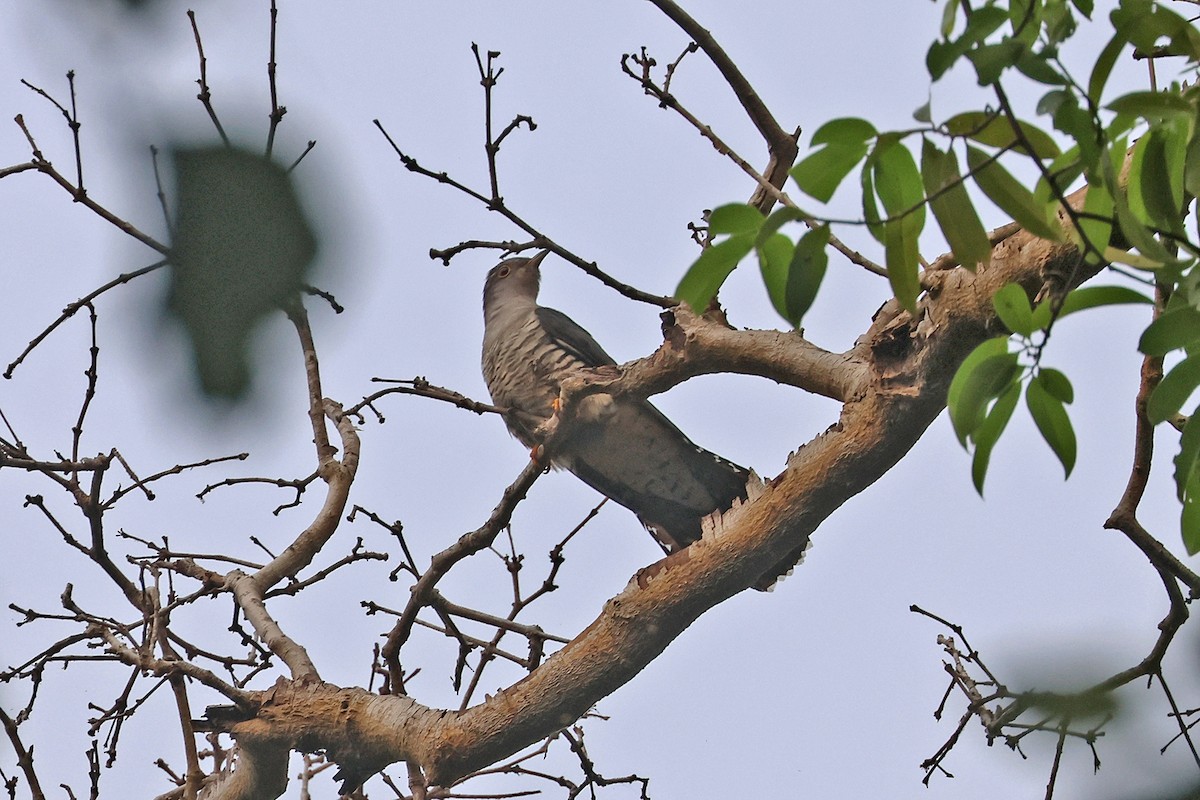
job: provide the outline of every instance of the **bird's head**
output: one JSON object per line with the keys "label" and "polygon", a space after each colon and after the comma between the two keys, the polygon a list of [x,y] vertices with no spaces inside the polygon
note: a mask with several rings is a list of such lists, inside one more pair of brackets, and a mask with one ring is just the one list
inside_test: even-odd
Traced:
{"label": "bird's head", "polygon": [[520,257],[506,259],[490,270],[486,278],[483,297],[485,311],[493,304],[505,304],[513,300],[536,301],[540,279],[540,264],[550,251],[542,251],[530,258]]}

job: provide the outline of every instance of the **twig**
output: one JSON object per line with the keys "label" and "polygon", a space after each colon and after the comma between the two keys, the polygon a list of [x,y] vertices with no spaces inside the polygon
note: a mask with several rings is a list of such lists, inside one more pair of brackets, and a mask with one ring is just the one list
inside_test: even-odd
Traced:
{"label": "twig", "polygon": [[202,104],[215,127],[221,139],[226,146],[231,146],[231,142],[219,120],[211,101],[211,93],[207,80],[207,63],[197,22],[195,12],[189,8],[187,13],[192,29],[199,59],[199,77],[197,82],[200,89],[197,98]]}
{"label": "twig", "polygon": [[276,40],[278,11],[276,0],[271,0],[270,11],[269,59],[267,69],[271,110],[269,116],[269,126],[265,152],[268,159],[272,155],[276,130],[287,110],[285,106],[280,106],[278,102],[276,79]]}
{"label": "twig", "polygon": [[64,322],[78,312],[80,308],[90,307],[94,300],[114,287],[125,284],[136,278],[159,269],[167,264],[167,260],[161,260],[142,268],[121,275],[85,296],[69,304],[64,308],[59,317],[40,333],[32,339],[19,356],[8,365],[3,375],[6,379],[11,378],[14,371],[37,346],[51,333]]}
{"label": "twig", "polygon": [[[505,409],[489,404],[473,400],[459,392],[431,384],[421,375],[411,379],[393,379],[373,378],[371,382],[399,384],[389,388],[373,393],[346,410],[347,414],[362,418],[362,410],[367,407],[374,408],[374,401],[391,394],[405,394],[425,397],[449,403],[477,414],[492,413],[505,414]],[[384,417],[376,410],[376,414],[380,421],[384,422]]]}
{"label": "twig", "polygon": [[[503,497],[486,522],[479,528],[462,536],[453,545],[434,556],[429,567],[412,588],[409,602],[387,638],[382,654],[391,676],[400,675],[399,651],[408,638],[420,609],[429,604],[431,594],[440,579],[458,562],[490,546],[500,531],[507,525],[516,506],[525,496],[534,483],[545,471],[545,466],[532,458],[514,482],[504,490]],[[397,689],[393,680],[385,689]]]}
{"label": "twig", "polygon": [[[445,172],[435,172],[420,165],[416,159],[402,151],[376,118],[374,123],[396,153],[407,170],[449,186],[481,203],[487,208],[500,214],[533,238],[532,247],[536,249],[546,249],[553,252],[622,295],[631,299],[668,309],[675,304],[672,298],[650,294],[619,281],[599,269],[596,263],[586,261],[542,234],[503,203],[495,201],[453,179]],[[431,258],[439,258],[442,251],[431,250]]]}

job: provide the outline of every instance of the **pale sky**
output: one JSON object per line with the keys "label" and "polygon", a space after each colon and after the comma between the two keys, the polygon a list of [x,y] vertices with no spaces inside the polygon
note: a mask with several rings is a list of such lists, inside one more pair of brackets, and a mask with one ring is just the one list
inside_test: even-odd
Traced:
{"label": "pale sky", "polygon": [[[604,774],[649,776],[651,797],[1034,798],[1043,794],[1055,742],[1047,733],[1027,738],[1022,757],[986,742],[974,721],[927,790],[918,767],[951,734],[965,704],[954,694],[940,723],[932,719],[946,686],[937,624],[907,611],[913,602],[964,626],[973,644],[1012,687],[1067,688],[1135,664],[1149,648],[1166,605],[1159,580],[1132,545],[1101,527],[1127,480],[1138,360],[1132,337],[1146,312],[1120,308],[1074,318],[1056,329],[1048,359],[1075,381],[1080,460],[1069,482],[1022,410],[994,455],[984,500],[971,488],[970,463],[943,415],[907,459],[818,530],[806,562],[770,596],[748,591],[705,615],[635,680],[601,703],[586,727],[589,752]],[[754,185],[675,114],[661,109],[618,69],[620,55],[646,45],[661,64],[674,59],[688,40],[647,2],[281,2],[278,49],[280,102],[288,107],[275,150],[288,163],[316,138],[319,143],[298,171],[324,236],[321,283],[349,309],[340,317],[312,304],[326,393],[348,405],[375,389],[370,378],[420,376],[486,401],[479,365],[482,278],[497,256],[469,251],[445,269],[426,254],[466,239],[524,239],[519,231],[454,191],[405,171],[371,121],[375,118],[423,165],[485,190],[481,91],[469,44],[501,52],[496,122],[531,114],[539,128],[511,134],[500,154],[501,191],[513,211],[625,282],[668,295],[697,252],[685,226],[707,208],[749,197]],[[196,94],[197,58],[183,3],[164,2],[151,19],[137,20],[67,2],[0,0],[0,168],[30,159],[27,143],[11,118],[21,112],[49,160],[73,175],[71,139],[60,114],[18,82],[21,77],[65,100],[67,69],[75,69],[89,194],[158,238],[164,235],[146,145],[215,139]],[[185,367],[171,335],[145,319],[162,288],[151,278],[99,300],[101,378],[83,449],[99,453],[116,445],[145,474],[184,461],[249,450],[253,458],[231,474],[301,477],[313,469],[297,349],[284,324],[272,324],[254,403],[225,420],[203,415],[186,400]],[[811,132],[833,116],[866,116],[882,129],[912,127],[911,112],[930,96],[923,60],[942,10],[932,2],[733,3],[691,0],[685,6],[724,45],[785,127]],[[387,423],[363,425],[363,459],[352,501],[402,522],[420,561],[480,524],[529,456],[499,421],[412,397],[384,401]],[[28,171],[0,183],[0,269],[6,277],[0,359],[5,365],[71,300],[157,256],[75,204],[45,177]],[[773,477],[790,452],[837,420],[833,403],[753,378],[697,379],[653,401],[700,444]],[[209,470],[164,483],[154,504],[130,496],[109,523],[142,537],[168,536],[180,548],[256,556],[248,535],[279,546],[307,523],[312,504],[271,516],[286,490],[226,488],[200,504],[191,496],[224,473]],[[0,599],[53,612],[66,582],[93,607],[128,616],[119,599],[32,509],[22,508],[24,494],[42,492],[77,528],[81,522],[50,484],[6,471],[0,484]],[[271,610],[312,652],[326,681],[365,686],[372,645],[391,621],[362,616],[360,599],[401,607],[408,587],[386,581],[387,566],[369,565]],[[1057,798],[1144,797],[1187,772],[1190,758],[1179,743],[1157,755],[1174,733],[1161,692],[1134,686],[1120,696],[1140,709],[1099,742],[1104,768],[1093,778],[1087,747],[1068,745]],[[578,632],[658,549],[630,513],[611,503],[568,548],[561,586],[529,619],[562,636]],[[260,146],[266,135],[267,0],[196,3],[215,104],[226,126]],[[29,446],[44,455],[68,447],[83,385],[88,329],[82,316],[63,325],[0,389],[0,407]],[[126,673],[78,666],[46,678],[27,740],[38,748],[45,783],[86,789],[84,713],[58,697],[112,702]],[[553,257],[544,264],[542,302],[572,315],[620,362],[649,354],[659,343],[657,308],[631,303]],[[887,283],[835,257],[805,333],[823,348],[846,350],[888,296]],[[514,519],[514,536],[526,546],[528,581],[540,582],[546,551],[600,499],[569,473],[544,476]],[[160,755],[181,767],[176,731],[150,708],[123,732],[127,749],[102,785],[111,796],[150,797],[170,788],[151,764]],[[690,55],[676,73],[673,92],[754,164],[766,161],[754,130],[701,54]],[[405,659],[424,670],[409,689],[424,704],[457,705],[448,688],[454,648],[430,634]],[[448,598],[504,613],[507,573],[485,554],[444,585]],[[721,293],[734,325],[781,327],[749,261]],[[1166,436],[1143,520],[1167,545],[1180,550]],[[934,118],[982,103],[971,75],[955,73],[933,88]],[[0,663],[22,660],[35,641],[68,633],[45,625],[12,630],[20,616],[6,609]],[[1196,706],[1194,638],[1184,634],[1167,666],[1181,705]],[[370,549],[396,549],[376,528],[345,524],[323,557],[332,562],[362,536]],[[224,602],[193,610],[187,630],[220,643],[229,608]],[[6,709],[25,703],[24,687],[0,686]],[[866,236],[850,229],[843,237],[881,259]],[[830,213],[854,215],[853,196],[844,194]],[[494,689],[518,677],[493,666]],[[1129,65],[1122,85],[1140,87],[1141,72]],[[12,751],[3,742],[0,761],[11,775]],[[926,239],[927,259],[943,252],[936,238]],[[636,796],[617,786],[604,797]]]}

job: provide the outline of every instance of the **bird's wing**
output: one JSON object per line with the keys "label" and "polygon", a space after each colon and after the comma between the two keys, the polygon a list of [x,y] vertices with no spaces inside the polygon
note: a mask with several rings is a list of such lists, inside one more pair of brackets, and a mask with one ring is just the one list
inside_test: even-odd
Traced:
{"label": "bird's wing", "polygon": [[700,537],[700,518],[715,510],[728,508],[737,497],[745,498],[748,471],[696,445],[651,404],[643,401],[620,400],[609,416],[594,425],[582,425],[572,436],[560,459],[568,469],[597,490],[638,514],[642,521],[670,539],[671,549],[679,549]]}
{"label": "bird's wing", "polygon": [[609,366],[617,365],[615,360],[611,358],[587,331],[566,315],[552,308],[538,307],[536,313],[539,323],[549,338],[559,346],[588,367]]}

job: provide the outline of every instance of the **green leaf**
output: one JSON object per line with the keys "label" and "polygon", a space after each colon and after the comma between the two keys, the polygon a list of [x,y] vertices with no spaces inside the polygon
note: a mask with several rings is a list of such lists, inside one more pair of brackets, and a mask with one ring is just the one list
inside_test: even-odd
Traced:
{"label": "green leaf", "polygon": [[861,172],[860,178],[862,190],[861,192],[863,213],[869,233],[881,244],[885,242],[881,216],[876,203],[874,185],[870,159]]}
{"label": "green leaf", "polygon": [[896,218],[906,214],[916,218],[918,234],[924,225],[924,196],[921,176],[911,152],[898,139],[880,139],[871,157],[876,192],[889,218]]}
{"label": "green leaf", "polygon": [[1081,107],[1072,94],[1054,110],[1053,120],[1055,128],[1070,136],[1076,143],[1075,148],[1078,152],[1082,165],[1087,168],[1094,167],[1103,152],[1098,143],[1101,139],[1091,112]]}
{"label": "green leaf", "polygon": [[830,234],[828,226],[821,226],[809,231],[794,245],[781,234],[777,234],[766,244],[767,258],[759,260],[763,271],[763,278],[773,305],[779,314],[795,327],[799,327],[803,317],[814,301],[825,274],[828,260],[826,249]]}
{"label": "green leaf", "polygon": [[967,52],[967,56],[974,66],[977,74],[977,81],[980,86],[988,86],[997,82],[1005,69],[1015,65],[1020,56],[1025,50],[1025,45],[1020,41],[1013,39],[1007,39],[997,43],[981,45]]}
{"label": "green leaf", "polygon": [[[1120,232],[1126,240],[1140,251],[1141,256],[1135,256],[1122,250],[1110,246],[1106,248],[1104,255],[1105,260],[1128,264],[1141,269],[1158,269],[1168,264],[1176,264],[1180,261],[1170,252],[1138,218],[1130,206],[1130,201],[1133,197],[1134,192],[1119,192],[1112,198]],[[1131,179],[1135,175],[1136,163],[1130,173]],[[1143,214],[1147,213],[1143,205]]]}
{"label": "green leaf", "polygon": [[777,232],[787,223],[805,219],[805,213],[798,209],[788,206],[781,206],[774,211],[765,219],[756,236],[755,247],[761,246],[764,241],[773,234]]}
{"label": "green leaf", "polygon": [[689,304],[694,311],[702,314],[728,276],[741,260],[754,246],[754,236],[744,235],[732,236],[721,242],[705,249],[680,281],[675,293],[676,298]]}
{"label": "green leaf", "polygon": [[867,162],[874,174],[874,188],[890,218],[882,226],[885,259],[889,280],[897,298],[906,309],[915,312],[917,297],[920,291],[919,280],[919,254],[918,239],[924,224],[924,196],[920,173],[910,152],[898,139],[881,137]]}
{"label": "green leaf", "polygon": [[1040,374],[1030,381],[1026,389],[1026,403],[1035,422],[1044,439],[1061,462],[1068,478],[1073,469],[1076,458],[1076,439],[1072,425],[1061,400],[1055,397],[1047,390]]}
{"label": "green leaf", "polygon": [[1065,404],[1071,404],[1075,398],[1072,384],[1066,375],[1057,369],[1042,367],[1038,373],[1038,378],[1041,382],[1044,389],[1054,398]]}
{"label": "green leaf", "polygon": [[913,111],[913,117],[915,121],[928,124],[932,123],[931,97],[926,102]]}
{"label": "green leaf", "polygon": [[1175,366],[1167,373],[1151,395],[1146,413],[1152,423],[1157,424],[1175,415],[1200,384],[1200,354],[1189,356]]}
{"label": "green leaf", "polygon": [[1131,304],[1142,304],[1153,305],[1153,300],[1132,288],[1120,286],[1086,286],[1071,291],[1064,300],[1059,314],[1060,318],[1076,312],[1090,308],[1108,305]]}
{"label": "green leaf", "polygon": [[1012,333],[1027,337],[1031,335],[1035,329],[1032,317],[1032,309],[1027,294],[1022,287],[1014,283],[1008,283],[995,293],[992,300],[993,304],[1000,319]]}
{"label": "green leaf", "polygon": [[1184,235],[1182,212],[1184,200],[1183,180],[1186,139],[1184,134],[1170,125],[1154,125],[1143,138],[1145,142],[1144,154],[1137,176],[1130,174],[1130,183],[1136,182],[1151,224],[1160,229],[1180,236]]}
{"label": "green leaf", "polygon": [[1184,179],[1186,191],[1193,196],[1200,196],[1200,136],[1194,133],[1186,145]]}
{"label": "green leaf", "polygon": [[957,16],[959,5],[958,0],[947,0],[941,19],[940,33],[943,38],[948,38],[953,31]]}
{"label": "green leaf", "polygon": [[1169,39],[1166,50],[1169,55],[1183,55],[1194,61],[1200,59],[1200,36],[1185,18],[1162,5],[1155,3],[1126,0],[1109,16],[1119,34],[1125,37],[1142,53],[1150,53],[1163,37]]}
{"label": "green leaf", "polygon": [[1052,159],[1060,154],[1060,148],[1051,136],[1036,126],[1020,120],[1011,120],[1003,115],[993,112],[973,111],[959,114],[946,121],[945,126],[950,135],[964,136],[982,144],[998,148],[1013,147],[1017,152],[1028,153],[1024,143],[1028,144],[1039,158]]}
{"label": "green leaf", "polygon": [[1194,555],[1200,551],[1200,473],[1193,473],[1188,482],[1181,511],[1181,526],[1182,540],[1189,555]]}
{"label": "green leaf", "polygon": [[847,143],[830,144],[806,157],[789,172],[802,191],[823,203],[828,202],[838,187],[853,168],[859,164],[868,152],[868,143],[851,141]]}
{"label": "green leaf", "polygon": [[[1085,170],[1077,145],[1070,148],[1052,162],[1047,168],[1051,180],[1047,180],[1045,175],[1039,178],[1033,193],[1034,204],[1044,208],[1048,206],[1058,209],[1057,193],[1068,194],[1072,185]],[[1056,218],[1052,222],[1057,229],[1061,227]],[[1062,237],[1056,241],[1063,241]]]}
{"label": "green leaf", "polygon": [[1182,117],[1189,120],[1196,112],[1195,107],[1178,93],[1170,91],[1160,92],[1138,91],[1125,94],[1111,101],[1107,107],[1113,111],[1131,114],[1149,120],[1161,120]]}
{"label": "green leaf", "polygon": [[1113,226],[1112,221],[1114,201],[1107,185],[1100,180],[1089,184],[1084,204],[1083,212],[1078,221],[1077,243],[1087,262],[1094,264],[1104,261],[1103,255],[1110,241]]}
{"label": "green leaf", "polygon": [[1011,418],[1020,396],[1020,382],[1012,382],[1000,395],[972,436],[975,447],[972,460],[972,480],[977,492],[982,496],[984,483],[991,453]]}
{"label": "green leaf", "polygon": [[912,313],[916,313],[916,300],[920,293],[919,272],[919,254],[918,239],[920,232],[919,222],[913,213],[884,223],[885,247],[885,265],[887,269],[889,281],[897,299],[903,307]]}
{"label": "green leaf", "polygon": [[794,243],[782,233],[773,233],[757,244],[760,269],[769,296],[777,312],[795,326],[797,322],[791,319],[787,312],[787,304],[786,299],[789,270],[795,249]]}
{"label": "green leaf", "polygon": [[1014,38],[1026,45],[1032,45],[1036,40],[1040,29],[1042,5],[1041,0],[1011,0],[1009,9],[1010,21]]}
{"label": "green leaf", "polygon": [[847,117],[833,119],[822,125],[814,134],[811,141],[811,145],[863,143],[877,136],[876,128],[869,121],[859,118]]}
{"label": "green leaf", "polygon": [[988,161],[989,157],[977,148],[968,146],[967,151],[968,164],[978,185],[988,198],[1029,232],[1042,238],[1058,242],[1063,241],[1064,237],[1061,227],[1051,218],[1048,205],[1036,203],[1033,194],[1013,177],[996,161]]}
{"label": "green leaf", "polygon": [[944,153],[925,138],[922,147],[922,175],[926,194],[930,199],[930,207],[957,260],[965,267],[973,272],[977,264],[986,264],[990,261],[991,243],[962,181],[956,158],[952,150]]}
{"label": "green leaf", "polygon": [[1017,60],[1016,67],[1021,73],[1032,80],[1048,85],[1060,86],[1069,84],[1069,80],[1058,70],[1047,56],[1026,50]]}
{"label": "green leaf", "polygon": [[[926,58],[926,65],[931,77],[935,81],[939,79],[974,45],[983,41],[1006,21],[1008,15],[1003,8],[991,4],[968,12],[966,18],[967,22],[964,32],[956,41],[935,41],[929,48]],[[943,18],[943,26],[947,18],[953,23],[953,15],[948,11]]]}
{"label": "green leaf", "polygon": [[[1180,451],[1173,460],[1175,468],[1174,474],[1178,499],[1184,500],[1190,483],[1194,492],[1198,461],[1200,457],[1200,409],[1196,409],[1189,417],[1180,436]],[[1196,495],[1196,499],[1200,499],[1200,495]]]}
{"label": "green leaf", "polygon": [[756,234],[764,221],[764,217],[761,211],[754,207],[747,204],[736,203],[724,205],[712,210],[709,216],[709,235],[728,234],[733,235]]}
{"label": "green leaf", "polygon": [[1084,17],[1090,19],[1094,8],[1094,0],[1072,0],[1073,5],[1075,6]]}
{"label": "green leaf", "polygon": [[1018,375],[1017,353],[1008,353],[1008,336],[1000,336],[985,341],[975,348],[963,361],[951,382],[947,396],[947,405],[952,424],[960,442],[965,447],[968,439],[983,423],[985,406],[990,400],[1005,391]]}
{"label": "green leaf", "polygon": [[1101,51],[1095,62],[1088,84],[1088,97],[1092,106],[1098,106],[1105,86],[1120,54],[1128,42],[1125,36],[1118,32],[1109,41]]}
{"label": "green leaf", "polygon": [[802,237],[796,245],[788,272],[786,292],[785,317],[798,328],[805,313],[811,308],[824,277],[828,262],[827,246],[830,238],[830,228],[824,225],[811,230]]}
{"label": "green leaf", "polygon": [[1151,323],[1141,335],[1138,345],[1139,351],[1147,355],[1161,357],[1174,350],[1191,348],[1200,341],[1200,311],[1189,305],[1180,305],[1170,308]]}

